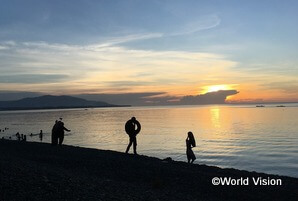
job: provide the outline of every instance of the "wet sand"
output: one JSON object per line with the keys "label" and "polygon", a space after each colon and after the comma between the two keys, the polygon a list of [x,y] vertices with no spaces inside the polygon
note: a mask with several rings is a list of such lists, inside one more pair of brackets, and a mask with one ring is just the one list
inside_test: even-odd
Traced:
{"label": "wet sand", "polygon": [[[144,156],[138,156],[111,151],[85,148],[71,146],[53,147],[49,144],[41,143],[0,140],[0,200],[6,201],[15,200],[99,200],[107,201],[118,200],[128,201],[133,200],[139,201],[146,200],[168,200],[172,201],[195,200],[298,200],[298,178],[287,177],[230,169],[225,169],[203,165],[191,165],[183,162],[165,161],[156,158]],[[211,184],[213,177],[249,178],[249,185],[227,186],[215,186]],[[282,186],[253,185],[252,178],[260,178],[282,179]]]}

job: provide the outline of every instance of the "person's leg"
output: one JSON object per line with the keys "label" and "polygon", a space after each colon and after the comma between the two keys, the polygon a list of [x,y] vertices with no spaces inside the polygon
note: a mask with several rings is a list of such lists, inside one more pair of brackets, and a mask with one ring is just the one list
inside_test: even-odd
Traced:
{"label": "person's leg", "polygon": [[64,139],[64,135],[63,135],[59,137],[59,145],[62,145]]}
{"label": "person's leg", "polygon": [[195,154],[192,162],[194,162],[196,159]]}
{"label": "person's leg", "polygon": [[128,145],[125,153],[129,153],[128,152],[133,142],[131,136],[129,139],[129,144]]}
{"label": "person's leg", "polygon": [[55,134],[52,134],[52,145],[54,145],[54,146],[58,144],[58,139],[57,134],[53,133]]}
{"label": "person's leg", "polygon": [[133,143],[134,154],[137,154],[137,150],[136,152],[137,146],[137,141],[136,136],[135,138],[134,136]]}
{"label": "person's leg", "polygon": [[54,145],[54,134],[52,132],[51,139],[51,144]]}
{"label": "person's leg", "polygon": [[191,158],[189,149],[188,148],[186,152],[188,163],[190,163]]}
{"label": "person's leg", "polygon": [[192,150],[191,151],[192,155],[191,156],[192,161],[190,162],[193,163],[196,159],[196,158]]}

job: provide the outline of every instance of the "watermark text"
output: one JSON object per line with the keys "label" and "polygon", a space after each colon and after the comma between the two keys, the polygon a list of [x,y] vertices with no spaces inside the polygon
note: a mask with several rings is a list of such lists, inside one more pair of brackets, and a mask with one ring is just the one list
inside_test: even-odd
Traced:
{"label": "watermark text", "polygon": [[259,177],[242,177],[238,178],[228,177],[214,177],[212,180],[212,184],[218,186],[216,185],[227,186],[246,186],[250,185],[261,186],[280,186],[282,185],[282,181],[281,179],[266,177],[267,178]]}

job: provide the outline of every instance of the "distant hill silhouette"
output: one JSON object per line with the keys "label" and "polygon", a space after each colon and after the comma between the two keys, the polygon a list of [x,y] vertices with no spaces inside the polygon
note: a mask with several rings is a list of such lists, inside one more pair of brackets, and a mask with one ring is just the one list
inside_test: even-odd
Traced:
{"label": "distant hill silhouette", "polygon": [[116,107],[119,105],[113,105],[105,102],[99,101],[89,101],[84,99],[68,96],[59,96],[45,95],[43,96],[31,98],[25,98],[20,100],[12,101],[0,101],[0,110],[4,110],[33,109],[42,109],[71,108],[75,108],[96,107]]}

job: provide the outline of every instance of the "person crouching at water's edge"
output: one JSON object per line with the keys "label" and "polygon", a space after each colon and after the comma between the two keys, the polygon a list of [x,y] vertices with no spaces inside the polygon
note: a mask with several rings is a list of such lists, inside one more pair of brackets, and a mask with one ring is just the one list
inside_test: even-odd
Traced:
{"label": "person crouching at water's edge", "polygon": [[135,117],[132,117],[131,119],[126,122],[125,126],[125,130],[126,132],[129,136],[129,143],[128,145],[125,153],[128,153],[129,150],[132,144],[133,144],[134,155],[135,154],[137,154],[136,148],[137,146],[137,142],[136,137],[138,133],[139,133],[141,129],[141,125],[140,125],[139,121],[137,121]]}
{"label": "person crouching at water's edge", "polygon": [[195,147],[196,145],[195,139],[193,134],[192,132],[188,132],[188,137],[186,139],[186,153],[188,161],[188,163],[193,163],[194,161],[195,159],[196,161],[196,157],[193,151],[192,152],[192,147]]}

